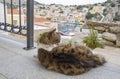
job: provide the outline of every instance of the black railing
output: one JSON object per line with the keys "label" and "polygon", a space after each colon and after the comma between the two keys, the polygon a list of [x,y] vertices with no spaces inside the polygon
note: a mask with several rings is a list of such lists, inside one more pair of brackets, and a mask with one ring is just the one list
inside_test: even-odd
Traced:
{"label": "black railing", "polygon": [[[7,0],[3,0],[1,3],[3,4],[4,10],[4,22],[0,22],[0,30],[6,31],[9,32],[16,34],[22,35],[27,37],[27,47],[24,49],[32,49],[34,46],[33,38],[34,36],[33,37],[34,33],[33,35],[34,31],[34,26],[33,28],[34,24],[33,26],[34,22],[34,0],[28,0],[26,1],[27,7],[26,5],[27,12],[27,16],[26,14],[27,18],[25,19],[27,19],[25,24],[26,24],[28,25],[23,25],[22,22],[22,11],[21,10],[22,4],[21,4],[23,0],[16,0],[19,2],[16,3],[18,3],[17,7],[19,10],[18,17],[19,15],[18,19],[19,17],[19,24],[17,25],[14,24],[14,6],[13,8],[14,2],[12,1],[14,0],[9,0],[11,2],[7,2],[9,1]],[[8,23],[7,20],[7,11],[8,7],[10,11],[11,9],[10,13],[11,17],[11,23]],[[9,4],[9,8],[8,6]],[[15,0],[14,1],[17,1]]]}

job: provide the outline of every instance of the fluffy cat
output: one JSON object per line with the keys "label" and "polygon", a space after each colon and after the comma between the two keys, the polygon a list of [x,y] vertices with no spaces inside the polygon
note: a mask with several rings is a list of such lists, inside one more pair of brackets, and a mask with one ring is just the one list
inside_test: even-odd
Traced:
{"label": "fluffy cat", "polygon": [[102,65],[106,62],[104,58],[101,56],[96,54],[96,55],[93,54],[90,49],[84,46],[73,44],[67,44],[65,45],[60,45],[56,47],[55,47],[50,51],[44,50],[46,49],[40,48],[38,50],[38,58],[41,64],[42,65],[46,68],[50,70],[53,70],[64,74],[71,75],[75,75],[83,73],[88,71],[92,68]]}

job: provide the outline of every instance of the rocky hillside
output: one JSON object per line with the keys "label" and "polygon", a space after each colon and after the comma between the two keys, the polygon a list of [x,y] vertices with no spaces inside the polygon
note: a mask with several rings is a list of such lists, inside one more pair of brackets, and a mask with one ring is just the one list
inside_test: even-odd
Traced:
{"label": "rocky hillside", "polygon": [[[113,22],[120,21],[120,0],[107,0],[106,2],[93,4],[81,5],[73,5],[67,6],[59,4],[60,5],[56,4],[52,4],[48,5],[39,3],[35,1],[34,4],[35,4],[35,8],[40,8],[38,9],[39,13],[36,13],[41,17],[43,17],[48,18],[52,20],[66,20],[66,18],[67,18],[78,20],[78,18],[81,17],[85,19],[82,20],[98,21],[103,22]],[[13,8],[18,8],[18,1],[20,0],[13,0]],[[10,2],[12,0],[6,0],[6,2],[9,9],[11,7]],[[26,5],[25,2],[27,0],[21,0],[21,3],[23,7]],[[69,17],[66,16],[71,16]],[[77,17],[77,19],[75,18],[76,17]],[[0,2],[2,2],[1,0]],[[76,16],[79,16],[79,17],[78,17]],[[63,19],[60,19],[61,18]]]}
{"label": "rocky hillside", "polygon": [[106,2],[102,3],[95,4],[91,6],[91,10],[90,8],[86,16],[87,19],[93,21],[109,22],[111,22],[120,21],[120,17],[119,19],[120,13],[120,5],[119,7],[120,3],[120,0],[107,0]]}
{"label": "rocky hillside", "polygon": [[[120,0],[107,0],[106,2],[93,4],[83,5],[69,5],[71,6],[58,5],[54,4],[48,5],[43,4],[45,5],[36,2],[35,4],[40,5],[42,5],[43,6],[45,10],[48,10],[44,7],[49,6],[49,8],[53,8],[53,5],[57,7],[59,7],[60,11],[60,13],[66,15],[65,12],[66,8],[70,13],[70,15],[74,15],[74,13],[79,15],[79,13],[82,13],[86,16],[84,16],[87,20],[94,21],[109,22],[113,22],[120,21],[120,17],[119,19],[120,13],[120,8],[119,3],[120,5]],[[52,12],[54,15],[55,10],[53,10]]]}

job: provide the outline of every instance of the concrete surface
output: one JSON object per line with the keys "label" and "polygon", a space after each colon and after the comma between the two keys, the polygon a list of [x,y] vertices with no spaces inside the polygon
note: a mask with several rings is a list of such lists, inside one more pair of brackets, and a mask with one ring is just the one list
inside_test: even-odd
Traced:
{"label": "concrete surface", "polygon": [[23,46],[24,47],[26,46],[25,41],[9,37],[7,37],[4,35],[0,35],[0,79],[120,79],[120,48],[115,48],[106,46],[105,49],[102,49],[98,48],[93,51],[94,53],[98,53],[102,55],[106,58],[107,62],[107,63],[100,67],[96,68],[93,69],[86,73],[80,75],[72,76],[63,75],[63,74],[52,71],[50,71],[41,66],[36,58],[32,57],[37,54],[37,49],[29,50],[30,51],[23,50]]}

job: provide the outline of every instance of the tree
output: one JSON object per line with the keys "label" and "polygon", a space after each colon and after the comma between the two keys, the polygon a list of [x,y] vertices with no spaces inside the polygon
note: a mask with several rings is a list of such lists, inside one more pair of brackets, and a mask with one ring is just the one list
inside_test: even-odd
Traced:
{"label": "tree", "polygon": [[92,6],[88,9],[91,10],[93,9],[93,6]]}
{"label": "tree", "polygon": [[113,3],[111,3],[111,7],[115,7],[115,4]]}
{"label": "tree", "polygon": [[115,18],[114,16],[113,21],[120,21],[120,17],[119,19],[120,15],[119,17],[117,11],[115,14]]}
{"label": "tree", "polygon": [[45,7],[38,7],[41,9],[45,9]]}
{"label": "tree", "polygon": [[78,7],[77,5],[77,10],[83,9],[81,8],[84,6],[79,5]]}
{"label": "tree", "polygon": [[51,18],[47,18],[45,19],[51,20]]}
{"label": "tree", "polygon": [[103,11],[103,15],[106,16],[107,14],[107,9],[104,9]]}
{"label": "tree", "polygon": [[61,14],[65,12],[61,10],[59,13],[61,13]]}
{"label": "tree", "polygon": [[106,6],[106,3],[105,2],[100,5],[105,6]]}
{"label": "tree", "polygon": [[89,12],[88,12],[86,16],[87,19],[92,19],[94,15]]}
{"label": "tree", "polygon": [[109,3],[113,2],[111,0],[107,0],[108,4]]}
{"label": "tree", "polygon": [[96,6],[97,6],[97,2],[96,4],[93,5]]}
{"label": "tree", "polygon": [[86,16],[86,17],[88,20],[94,18],[98,18],[98,17],[100,14],[96,12],[95,14],[91,14],[89,11]]}

